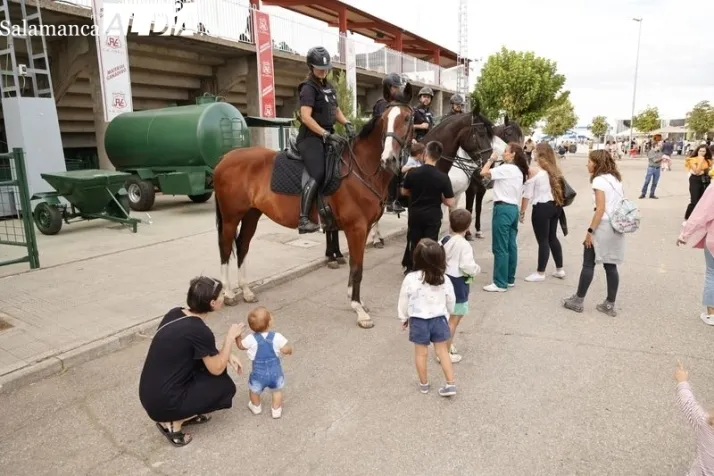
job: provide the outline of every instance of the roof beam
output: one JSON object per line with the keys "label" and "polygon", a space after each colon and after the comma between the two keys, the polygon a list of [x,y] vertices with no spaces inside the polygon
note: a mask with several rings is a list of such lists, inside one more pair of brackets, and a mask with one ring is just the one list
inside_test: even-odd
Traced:
{"label": "roof beam", "polygon": [[332,9],[326,1],[320,0],[262,0],[263,4],[272,6],[287,7],[309,6],[314,5],[319,5],[328,8]]}

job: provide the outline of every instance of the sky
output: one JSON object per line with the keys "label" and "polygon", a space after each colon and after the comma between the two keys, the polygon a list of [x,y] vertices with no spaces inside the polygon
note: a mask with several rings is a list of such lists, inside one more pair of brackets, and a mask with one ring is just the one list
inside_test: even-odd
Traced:
{"label": "sky", "polygon": [[[558,70],[567,77],[565,88],[569,90],[581,126],[588,125],[595,115],[604,115],[613,126],[616,119],[629,119],[631,112],[639,24],[632,17],[643,17],[635,113],[649,105],[658,107],[661,117],[667,119],[682,118],[700,100],[714,101],[714,34],[711,29],[711,16],[714,9],[710,0],[510,0],[485,2],[472,0],[469,6],[469,35],[468,56],[473,59],[486,59],[504,46],[510,49],[529,51],[557,62]],[[448,48],[458,52],[458,0],[345,0],[345,2]],[[472,72],[472,80],[477,77],[480,67],[477,63]]]}

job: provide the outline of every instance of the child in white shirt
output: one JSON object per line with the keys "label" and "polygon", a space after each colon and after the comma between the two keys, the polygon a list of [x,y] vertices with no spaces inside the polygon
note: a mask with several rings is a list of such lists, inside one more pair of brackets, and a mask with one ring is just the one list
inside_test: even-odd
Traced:
{"label": "child in white shirt", "polygon": [[411,145],[410,152],[410,156],[408,160],[401,170],[404,175],[410,170],[414,168],[419,167],[423,164],[424,160],[425,146],[420,143],[416,143]]}
{"label": "child in white shirt", "polygon": [[248,384],[250,401],[247,406],[255,416],[262,412],[261,399],[262,392],[267,388],[272,389],[272,418],[280,418],[282,414],[282,408],[284,380],[284,376],[280,359],[280,355],[291,355],[293,351],[286,338],[281,334],[270,330],[272,326],[273,320],[271,313],[264,307],[258,307],[250,312],[248,316],[248,323],[253,333],[241,339],[240,336],[236,341],[239,349],[247,351],[248,358],[253,362]]}
{"label": "child in white shirt", "polygon": [[405,330],[409,327],[409,341],[415,344],[415,363],[422,393],[428,393],[430,386],[427,379],[427,358],[429,345],[433,343],[447,382],[439,390],[440,396],[447,397],[456,395],[453,367],[449,356],[448,343],[451,337],[447,316],[453,313],[455,301],[454,290],[450,280],[445,277],[446,263],[444,248],[432,239],[424,238],[415,247],[413,255],[413,271],[406,275],[401,287],[398,304],[398,315]]}
{"label": "child in white shirt", "polygon": [[440,242],[444,248],[446,256],[446,275],[452,283],[455,295],[455,305],[449,319],[451,338],[449,342],[450,358],[453,363],[457,363],[462,360],[462,356],[458,354],[452,343],[457,328],[461,320],[468,312],[469,285],[475,275],[479,274],[481,270],[479,265],[474,260],[473,248],[464,237],[470,226],[472,215],[467,209],[456,209],[450,213],[449,217],[451,234],[443,237]]}

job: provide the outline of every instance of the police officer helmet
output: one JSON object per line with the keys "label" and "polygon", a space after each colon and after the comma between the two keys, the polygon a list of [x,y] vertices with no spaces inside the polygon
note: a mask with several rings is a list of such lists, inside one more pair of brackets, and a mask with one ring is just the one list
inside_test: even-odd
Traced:
{"label": "police officer helmet", "polygon": [[432,99],[434,96],[433,90],[429,87],[423,87],[419,92],[418,96],[420,96],[420,97],[424,95],[430,96]]}
{"label": "police officer helmet", "polygon": [[330,56],[328,52],[324,47],[318,46],[310,49],[307,54],[306,63],[310,68],[314,68],[320,70],[328,70],[332,68],[331,60]]}
{"label": "police officer helmet", "polygon": [[459,94],[454,94],[450,99],[450,104],[463,106],[465,102],[463,97]]}
{"label": "police officer helmet", "polygon": [[389,73],[383,80],[382,82],[384,86],[401,88],[405,82],[402,77],[397,73]]}

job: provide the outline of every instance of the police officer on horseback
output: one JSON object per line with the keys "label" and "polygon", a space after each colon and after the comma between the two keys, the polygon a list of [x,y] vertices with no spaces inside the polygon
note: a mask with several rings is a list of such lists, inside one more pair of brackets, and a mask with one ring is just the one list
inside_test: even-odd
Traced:
{"label": "police officer on horseback", "polygon": [[455,114],[459,114],[463,112],[463,108],[465,104],[465,100],[460,94],[456,93],[450,99],[451,109],[447,116],[450,116]]}
{"label": "police officer on horseback", "polygon": [[419,92],[419,97],[420,105],[414,110],[414,132],[416,140],[419,141],[424,137],[434,124],[434,117],[430,107],[434,94],[432,89],[428,87],[424,87]]}
{"label": "police officer on horseback", "polygon": [[310,49],[307,54],[308,76],[298,87],[300,106],[300,125],[296,144],[310,178],[305,185],[301,195],[300,216],[298,230],[300,234],[319,231],[319,225],[310,221],[309,217],[312,204],[319,190],[322,186],[325,175],[327,143],[339,139],[334,134],[335,121],[343,124],[350,138],[355,138],[355,130],[339,108],[336,89],[326,78],[332,66],[330,55],[324,47],[318,46]]}

